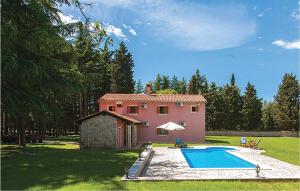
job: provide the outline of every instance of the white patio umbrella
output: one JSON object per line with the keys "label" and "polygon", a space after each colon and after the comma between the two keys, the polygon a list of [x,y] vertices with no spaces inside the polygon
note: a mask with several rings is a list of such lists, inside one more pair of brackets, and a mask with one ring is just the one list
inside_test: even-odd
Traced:
{"label": "white patio umbrella", "polygon": [[173,122],[169,122],[167,123],[157,127],[158,128],[159,128],[170,131],[178,130],[182,130],[186,129],[184,127]]}
{"label": "white patio umbrella", "polygon": [[184,127],[173,122],[169,122],[167,123],[157,127],[158,128],[159,128],[170,131],[177,130],[182,130],[186,129]]}

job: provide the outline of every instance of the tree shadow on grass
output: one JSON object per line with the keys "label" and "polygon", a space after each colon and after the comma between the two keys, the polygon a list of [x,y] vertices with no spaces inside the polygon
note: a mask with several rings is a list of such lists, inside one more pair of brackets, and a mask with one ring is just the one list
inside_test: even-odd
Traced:
{"label": "tree shadow on grass", "polygon": [[205,141],[205,143],[212,144],[221,143],[225,144],[229,144],[231,142],[227,141],[221,140],[220,139],[206,138]]}
{"label": "tree shadow on grass", "polygon": [[[4,151],[9,154],[2,156],[2,166],[1,170],[2,174],[1,179],[2,189],[7,190],[26,190],[31,188],[42,189],[58,189],[67,186],[85,184],[96,184],[95,189],[102,189],[106,190],[110,189],[117,190],[125,190],[124,183],[120,181],[120,177],[124,175],[124,168],[129,166],[133,163],[137,156],[138,150],[132,151],[119,151],[111,149],[80,150],[68,149],[62,149],[47,147],[10,148],[6,147],[1,150],[2,153]],[[84,187],[83,187],[83,189],[89,189]]]}

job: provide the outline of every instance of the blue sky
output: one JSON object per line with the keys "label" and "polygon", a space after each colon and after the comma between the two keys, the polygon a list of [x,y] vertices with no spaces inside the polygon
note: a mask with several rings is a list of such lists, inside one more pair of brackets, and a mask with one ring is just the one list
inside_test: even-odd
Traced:
{"label": "blue sky", "polygon": [[[272,100],[285,72],[299,74],[299,51],[300,47],[299,32],[299,23],[300,19],[299,10],[300,1],[294,0],[213,0],[125,0],[88,0],[83,2],[92,3],[92,6],[85,6],[84,10],[91,21],[100,21],[107,32],[114,39],[114,49],[124,40],[133,56],[135,65],[134,72],[135,80],[141,79],[145,83],[154,79],[157,73],[189,79],[197,68],[206,76],[209,82],[215,82],[220,86],[227,83],[232,73],[236,74],[236,80],[243,93],[248,81],[256,86],[259,96],[266,100]],[[77,9],[70,7],[63,7],[61,18],[67,22],[72,22],[80,19],[80,13]]]}

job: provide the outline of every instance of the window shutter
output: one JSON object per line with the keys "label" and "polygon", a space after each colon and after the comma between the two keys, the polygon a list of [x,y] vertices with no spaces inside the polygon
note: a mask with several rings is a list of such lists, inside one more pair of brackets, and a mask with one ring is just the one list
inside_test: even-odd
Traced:
{"label": "window shutter", "polygon": [[139,113],[139,108],[140,107],[136,106],[136,113]]}
{"label": "window shutter", "polygon": [[130,113],[130,106],[127,106],[127,113]]}
{"label": "window shutter", "polygon": [[166,114],[168,114],[168,106],[165,107]]}
{"label": "window shutter", "polygon": [[161,107],[157,106],[157,113],[160,113],[160,108]]}

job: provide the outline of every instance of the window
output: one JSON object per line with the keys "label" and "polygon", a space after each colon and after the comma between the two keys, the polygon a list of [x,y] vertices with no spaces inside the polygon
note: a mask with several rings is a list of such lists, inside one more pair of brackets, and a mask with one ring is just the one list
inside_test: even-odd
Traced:
{"label": "window", "polygon": [[115,106],[111,105],[108,106],[108,111],[112,111],[115,112]]}
{"label": "window", "polygon": [[179,126],[180,125],[184,127],[188,126],[187,125],[186,121],[183,121],[179,122]]}
{"label": "window", "polygon": [[143,121],[142,124],[143,127],[149,127],[149,121]]}
{"label": "window", "polygon": [[199,110],[198,106],[195,105],[191,107],[191,112],[193,113],[198,112],[198,108]]}
{"label": "window", "polygon": [[157,113],[162,114],[168,114],[168,106],[158,106],[157,109]]}
{"label": "window", "polygon": [[127,109],[127,113],[130,114],[137,114],[138,112],[138,106],[128,106]]}
{"label": "window", "polygon": [[159,128],[157,128],[157,135],[168,135],[168,130],[163,129]]}

